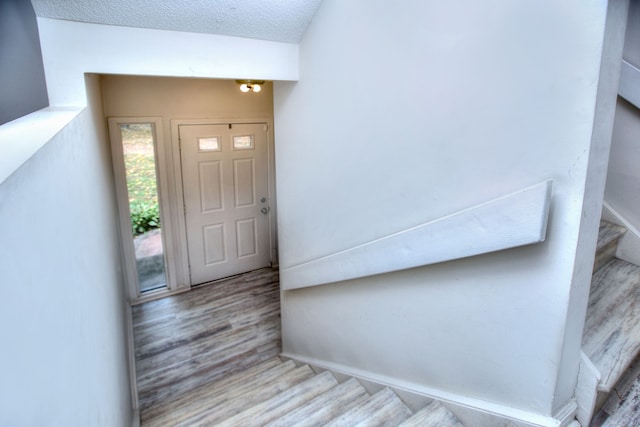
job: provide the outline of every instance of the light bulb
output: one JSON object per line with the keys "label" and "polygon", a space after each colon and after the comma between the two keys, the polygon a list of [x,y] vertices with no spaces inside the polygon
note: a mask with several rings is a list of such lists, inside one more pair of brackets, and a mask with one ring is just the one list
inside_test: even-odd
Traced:
{"label": "light bulb", "polygon": [[243,84],[240,86],[240,90],[245,93],[250,91],[250,87],[246,84]]}
{"label": "light bulb", "polygon": [[254,84],[253,87],[253,92],[260,92],[261,90],[261,86],[258,84]]}

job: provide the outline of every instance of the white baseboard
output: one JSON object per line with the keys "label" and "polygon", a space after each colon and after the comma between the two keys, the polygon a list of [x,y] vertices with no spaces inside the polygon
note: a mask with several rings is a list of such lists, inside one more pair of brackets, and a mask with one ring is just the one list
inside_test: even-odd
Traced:
{"label": "white baseboard", "polygon": [[398,380],[364,370],[355,369],[344,365],[284,352],[281,356],[301,363],[305,363],[318,368],[326,369],[338,374],[351,376],[365,383],[373,383],[390,388],[400,395],[406,395],[402,399],[406,401],[407,396],[414,395],[411,399],[415,401],[422,399],[426,402],[432,400],[437,400],[458,417],[463,424],[476,427],[560,427],[569,426],[575,418],[577,406],[574,400],[570,401],[553,417],[530,412],[523,410],[445,391],[405,381]]}
{"label": "white baseboard", "polygon": [[132,308],[127,304],[125,307],[125,321],[127,345],[127,353],[129,376],[129,382],[130,388],[132,409],[138,412],[138,424],[139,422],[139,406],[137,382],[137,377],[135,359],[135,344],[133,326],[133,317]]}
{"label": "white baseboard", "polygon": [[630,223],[618,212],[610,205],[605,200],[603,203],[602,215],[602,219],[625,227],[627,231],[620,240],[616,254],[616,257],[620,259],[631,263],[640,266],[640,231]]}
{"label": "white baseboard", "polygon": [[140,427],[140,414],[139,409],[134,409],[132,415],[132,421],[131,426],[134,427]]}
{"label": "white baseboard", "polygon": [[598,386],[601,379],[601,375],[599,371],[584,352],[581,352],[581,358],[578,379],[575,392],[578,409],[576,417],[580,423],[585,426],[589,425],[593,415],[598,395]]}

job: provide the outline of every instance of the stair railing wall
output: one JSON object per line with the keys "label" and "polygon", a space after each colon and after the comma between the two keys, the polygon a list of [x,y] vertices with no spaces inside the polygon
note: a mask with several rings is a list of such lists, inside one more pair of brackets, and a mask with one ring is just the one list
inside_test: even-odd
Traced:
{"label": "stair railing wall", "polygon": [[552,181],[548,180],[535,185],[425,223],[323,257],[281,269],[281,285],[283,290],[288,290],[369,276],[423,266],[541,242],[545,240],[552,193]]}

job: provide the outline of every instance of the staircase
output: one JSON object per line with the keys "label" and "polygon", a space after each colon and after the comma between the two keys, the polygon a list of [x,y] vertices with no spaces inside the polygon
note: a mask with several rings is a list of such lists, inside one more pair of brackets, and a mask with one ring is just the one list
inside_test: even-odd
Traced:
{"label": "staircase", "polygon": [[583,351],[601,375],[597,385],[594,413],[604,405],[608,397],[616,398],[620,394],[619,385],[629,381],[620,381],[640,352],[640,267],[616,258],[615,254],[619,240],[625,232],[625,228],[603,221],[600,226],[596,256],[582,344]]}
{"label": "staircase", "polygon": [[[229,279],[209,288],[203,287],[183,295],[138,306],[134,310],[137,349],[142,426],[427,426],[457,427],[463,425],[442,403],[425,400],[420,405],[410,398],[404,402],[392,389],[364,384],[353,378],[322,371],[276,356],[279,346],[279,324],[277,271],[257,271]],[[623,427],[640,425],[640,363],[637,358],[640,351],[640,267],[615,258],[618,241],[625,232],[624,228],[603,221],[600,227],[598,245],[582,343],[590,374],[582,388],[587,390],[588,398],[576,400],[588,403],[577,410],[582,427]],[[181,339],[164,338],[168,329]],[[188,316],[179,310],[182,306],[191,306]],[[194,352],[202,356],[197,359],[187,357]],[[626,422],[636,416],[638,422]]]}
{"label": "staircase", "polygon": [[308,365],[296,365],[292,360],[284,361],[277,356],[260,364],[201,387],[188,395],[170,402],[171,408],[143,421],[142,426],[199,426],[203,425],[238,426],[370,426],[432,426],[451,427],[462,426],[452,413],[439,403],[434,400],[414,413],[391,389],[385,387],[372,395],[368,393],[360,382],[353,378],[348,378],[341,382],[329,371],[316,372]]}

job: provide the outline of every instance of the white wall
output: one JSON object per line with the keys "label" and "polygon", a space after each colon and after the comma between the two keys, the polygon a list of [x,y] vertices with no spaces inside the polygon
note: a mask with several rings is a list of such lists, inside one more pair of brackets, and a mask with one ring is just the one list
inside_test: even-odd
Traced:
{"label": "white wall", "polygon": [[626,38],[623,55],[624,59],[638,68],[640,68],[640,4],[636,1],[630,1]]}
{"label": "white wall", "polygon": [[[5,297],[0,304],[0,320],[3,346],[0,394],[0,425],[101,426],[122,426],[131,424],[131,398],[126,356],[125,309],[111,166],[97,77],[89,77],[89,94],[85,85],[85,73],[105,73],[187,77],[297,79],[297,45],[227,37],[87,24],[40,18],[38,23],[50,103],[54,112],[65,106],[88,106],[50,141],[22,147],[19,140],[1,141],[27,161],[21,166],[11,163],[0,185],[0,268]],[[68,116],[75,117],[76,108]]]}
{"label": "white wall", "polygon": [[104,124],[99,101],[99,87],[96,79],[88,79],[93,104],[0,185],[0,266],[3,295],[0,305],[0,335],[3,345],[0,354],[0,426],[125,426],[131,423],[132,411],[125,343],[125,306],[116,226],[115,203],[107,143],[104,139]]}
{"label": "white wall", "polygon": [[297,76],[297,45],[233,37],[92,24],[42,18],[38,20],[50,105],[85,105],[83,74],[87,72],[159,76],[229,78],[247,79],[256,78],[271,80],[295,80]]}
{"label": "white wall", "polygon": [[640,163],[640,112],[637,107],[620,97],[616,106],[615,124],[607,180],[605,199],[619,214],[638,230],[640,230],[640,171],[638,167]]}
{"label": "white wall", "polygon": [[[632,88],[633,92],[622,94],[628,96],[629,100],[620,97],[617,102],[614,128],[609,166],[606,187],[605,200],[614,210],[636,230],[640,230],[640,171],[638,167],[640,163],[640,105],[635,105],[630,102],[640,99],[640,88],[636,85]],[[631,2],[629,12],[629,19],[627,25],[627,35],[625,43],[623,57],[637,70],[630,72],[636,74],[635,78],[640,79],[640,73],[636,68],[640,68],[640,2]]]}
{"label": "white wall", "polygon": [[[607,7],[606,1],[508,1],[402,2],[324,0],[300,45],[300,81],[275,84],[276,152],[281,264],[282,269],[343,250],[546,180],[554,180],[552,207],[546,243],[421,268],[282,293],[283,345],[286,353],[381,377],[413,389],[458,399],[477,399],[550,417],[570,402],[575,384],[592,257],[576,259],[577,252],[593,255],[606,160],[589,159],[591,143],[607,151],[606,129],[613,119],[604,117],[599,130],[593,129]],[[583,210],[589,223],[578,249]],[[592,189],[584,193],[588,168],[593,168]],[[610,55],[621,54],[619,37]],[[610,88],[600,94],[614,100]]]}

